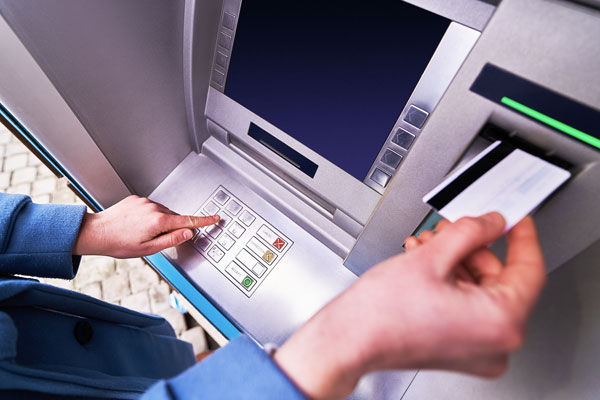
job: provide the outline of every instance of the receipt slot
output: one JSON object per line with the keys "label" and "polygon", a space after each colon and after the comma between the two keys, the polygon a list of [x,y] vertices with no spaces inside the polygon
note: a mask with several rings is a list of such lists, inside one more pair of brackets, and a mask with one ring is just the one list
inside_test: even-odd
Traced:
{"label": "receipt slot", "polygon": [[[107,207],[131,193],[150,197],[176,211],[196,215],[221,214],[220,224],[199,231],[192,241],[148,258],[150,263],[228,339],[245,332],[259,343],[282,343],[307,319],[377,262],[402,251],[403,239],[417,230],[431,211],[421,198],[444,179],[447,174],[489,144],[488,127],[570,165],[571,180],[535,213],[550,274],[549,285],[534,316],[527,345],[515,358],[507,375],[496,382],[447,373],[424,371],[382,372],[365,377],[353,398],[411,399],[432,398],[591,398],[599,391],[593,371],[600,361],[597,309],[600,297],[593,288],[600,278],[596,265],[600,250],[596,201],[600,194],[599,153],[594,144],[599,124],[581,124],[581,112],[595,119],[600,106],[597,94],[599,11],[594,2],[502,1],[455,0],[451,2],[379,0],[371,4],[332,1],[314,6],[287,2],[195,1],[61,1],[0,0],[0,53],[0,92],[2,120],[50,162],[96,209]],[[488,69],[511,76],[499,95],[485,85]],[[518,92],[525,84],[544,91],[542,102]],[[559,95],[559,106],[543,102]],[[563,115],[565,103],[579,107]]]}

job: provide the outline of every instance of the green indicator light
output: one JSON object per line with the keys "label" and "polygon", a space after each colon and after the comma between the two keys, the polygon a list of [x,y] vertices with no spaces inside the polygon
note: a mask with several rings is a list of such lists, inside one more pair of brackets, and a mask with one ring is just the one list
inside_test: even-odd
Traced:
{"label": "green indicator light", "polygon": [[535,119],[556,129],[580,140],[590,145],[600,149],[600,139],[590,135],[539,112],[507,97],[503,97],[500,102],[522,113]]}
{"label": "green indicator light", "polygon": [[253,280],[249,277],[247,275],[246,277],[243,281],[243,285],[246,287],[248,287],[252,284]]}

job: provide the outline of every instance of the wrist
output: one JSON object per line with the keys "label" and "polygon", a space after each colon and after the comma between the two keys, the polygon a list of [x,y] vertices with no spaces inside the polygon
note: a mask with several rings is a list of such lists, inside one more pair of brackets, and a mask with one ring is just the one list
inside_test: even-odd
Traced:
{"label": "wrist", "polygon": [[318,313],[285,343],[274,355],[274,360],[295,384],[311,399],[337,399],[346,398],[353,390],[361,376],[370,371],[371,362],[369,351],[364,346],[366,333],[356,319],[349,317],[347,311],[353,309],[343,294]]}
{"label": "wrist", "polygon": [[102,237],[102,226],[100,222],[100,214],[85,213],[83,216],[78,235],[74,244],[72,252],[75,255],[94,255],[103,254],[101,249]]}

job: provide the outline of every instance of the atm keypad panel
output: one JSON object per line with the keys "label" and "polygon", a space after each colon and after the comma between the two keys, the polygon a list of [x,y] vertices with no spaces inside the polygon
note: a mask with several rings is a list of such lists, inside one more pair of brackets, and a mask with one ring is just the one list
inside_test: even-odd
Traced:
{"label": "atm keypad panel", "polygon": [[220,215],[221,219],[217,224],[197,230],[195,235],[190,242],[195,249],[215,267],[244,294],[249,297],[253,294],[268,275],[281,261],[293,244],[291,240],[230,192],[220,185],[215,192],[204,202],[194,215]]}

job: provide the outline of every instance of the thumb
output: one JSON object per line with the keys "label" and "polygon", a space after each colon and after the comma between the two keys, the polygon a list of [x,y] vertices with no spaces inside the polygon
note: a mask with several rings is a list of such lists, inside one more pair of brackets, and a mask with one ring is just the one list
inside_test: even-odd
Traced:
{"label": "thumb", "polygon": [[502,235],[505,225],[505,221],[501,214],[496,212],[492,212],[476,218],[470,217],[464,217],[446,227],[426,244],[421,247],[424,251],[430,252],[436,261],[434,264],[438,271],[442,275],[446,275],[457,265],[475,251],[492,243]]}
{"label": "thumb", "polygon": [[148,242],[150,246],[152,253],[155,253],[165,249],[179,245],[192,238],[194,234],[193,230],[184,228],[173,231],[160,235]]}

